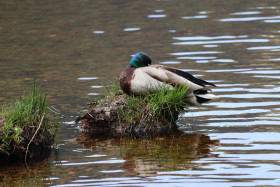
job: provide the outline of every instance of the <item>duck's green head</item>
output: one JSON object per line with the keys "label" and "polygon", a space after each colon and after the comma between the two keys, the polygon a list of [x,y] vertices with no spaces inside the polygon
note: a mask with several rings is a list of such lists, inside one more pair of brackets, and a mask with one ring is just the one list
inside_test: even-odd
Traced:
{"label": "duck's green head", "polygon": [[130,65],[136,68],[140,67],[144,67],[150,65],[151,65],[152,62],[151,59],[146,53],[142,52],[139,52],[133,56],[131,60]]}

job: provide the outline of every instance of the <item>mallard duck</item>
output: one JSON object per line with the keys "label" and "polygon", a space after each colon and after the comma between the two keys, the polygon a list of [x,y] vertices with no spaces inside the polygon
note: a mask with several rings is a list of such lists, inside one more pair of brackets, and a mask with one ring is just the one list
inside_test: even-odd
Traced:
{"label": "mallard duck", "polygon": [[130,63],[122,72],[120,76],[120,85],[122,89],[125,93],[129,95],[134,94],[138,95],[147,93],[147,92],[151,93],[156,91],[162,88],[167,86],[172,90],[176,84],[180,86],[186,85],[188,87],[188,91],[189,99],[187,100],[187,104],[193,106],[197,106],[213,99],[219,98],[213,94],[207,92],[212,90],[208,86],[216,86],[212,83],[210,83],[201,79],[196,78],[190,74],[181,70],[174,68],[161,65],[151,65],[152,61],[150,57],[146,54],[141,51],[133,56]]}

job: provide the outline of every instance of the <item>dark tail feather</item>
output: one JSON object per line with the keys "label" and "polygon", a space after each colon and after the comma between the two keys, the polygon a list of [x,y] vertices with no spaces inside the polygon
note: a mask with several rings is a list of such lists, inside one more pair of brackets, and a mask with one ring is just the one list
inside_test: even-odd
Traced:
{"label": "dark tail feather", "polygon": [[192,93],[194,93],[198,103],[202,104],[203,103],[210,101],[210,100],[219,98],[219,97],[214,95],[214,94],[209,93],[207,92],[210,90],[204,89],[208,87],[204,87],[204,88],[196,90]]}
{"label": "dark tail feather", "polygon": [[196,96],[197,102],[201,104],[211,100],[212,99],[208,99],[198,96],[198,94],[203,95],[207,94],[208,92],[208,90],[204,89],[205,88],[207,87],[205,87],[201,89],[196,90],[193,92]]}
{"label": "dark tail feather", "polygon": [[216,87],[218,87],[214,84],[201,79],[198,79],[206,85],[210,85]]}
{"label": "dark tail feather", "polygon": [[201,98],[203,97],[196,96],[197,102],[201,104],[207,102],[211,100],[212,99]]}
{"label": "dark tail feather", "polygon": [[198,94],[207,94],[209,93],[207,92],[212,90],[208,87],[203,87],[203,88],[193,91],[193,93],[197,95]]}

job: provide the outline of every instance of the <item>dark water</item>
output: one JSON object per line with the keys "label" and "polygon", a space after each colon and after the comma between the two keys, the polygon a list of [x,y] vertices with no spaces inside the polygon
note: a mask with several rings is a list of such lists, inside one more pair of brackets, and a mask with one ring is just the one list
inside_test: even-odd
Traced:
{"label": "dark water", "polygon": [[[78,0],[60,1],[13,0],[0,2],[0,94],[0,105],[11,102],[29,88],[35,76],[39,79],[48,94],[49,104],[62,111],[64,124],[59,139],[59,151],[51,153],[48,159],[25,166],[18,164],[0,167],[0,185],[7,186],[161,186],[261,186],[265,185],[280,186],[280,64],[280,2],[276,0],[240,0],[230,1],[216,0],[186,1],[180,0],[134,1],[102,1]],[[148,140],[108,139],[89,139],[81,136],[74,121],[77,116],[83,113],[85,104],[98,96],[104,96],[104,86],[116,78],[128,63],[132,55],[139,51],[143,51],[149,54],[154,62],[180,68],[204,79],[214,82],[218,87],[212,90],[222,98],[201,107],[191,107],[188,113],[183,114],[178,123],[181,132],[167,137],[160,137]]]}

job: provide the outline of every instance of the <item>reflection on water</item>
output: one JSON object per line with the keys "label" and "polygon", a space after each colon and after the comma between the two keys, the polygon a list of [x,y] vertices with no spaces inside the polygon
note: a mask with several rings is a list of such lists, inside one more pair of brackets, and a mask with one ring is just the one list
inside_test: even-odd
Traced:
{"label": "reflection on water", "polygon": [[[122,169],[134,176],[146,176],[149,174],[155,174],[159,171],[173,170],[193,167],[191,161],[201,158],[211,157],[216,156],[210,153],[210,148],[212,148],[219,145],[219,141],[215,140],[210,140],[209,136],[201,134],[184,134],[178,131],[177,133],[166,137],[165,136],[152,139],[116,139],[102,140],[85,137],[85,140],[77,142],[85,147],[90,149],[95,152],[96,151],[102,149],[103,152],[111,152],[117,151],[124,162]],[[108,163],[117,161],[121,164],[121,160],[114,160],[109,161]],[[86,156],[87,157],[96,157],[96,155]]]}
{"label": "reflection on water", "polygon": [[[214,0],[190,1],[149,1],[149,5],[144,1],[93,1],[50,1],[42,2],[33,0],[27,1],[13,1],[0,2],[1,27],[0,58],[0,104],[11,102],[30,86],[34,76],[38,78],[47,92],[50,104],[62,111],[64,121],[59,140],[59,153],[51,155],[48,160],[32,165],[27,169],[23,166],[0,167],[0,185],[9,186],[17,185],[32,186],[44,185],[63,186],[140,186],[162,185],[173,186],[200,186],[205,184],[225,186],[233,186],[280,185],[279,139],[280,133],[279,95],[280,72],[279,59],[280,53],[279,38],[280,7],[278,0],[246,1],[242,0],[230,1]],[[142,50],[149,54],[155,63],[176,67],[209,81],[213,82],[218,86],[212,91],[220,96],[220,100],[198,107],[192,107],[177,121],[181,133],[147,140],[111,139],[83,139],[74,121],[85,109],[85,104],[95,98],[104,96],[104,87],[119,75],[123,68],[128,64],[132,54]]]}
{"label": "reflection on water", "polygon": [[[51,177],[54,167],[50,165],[48,161],[44,160],[44,161],[29,163],[27,167],[24,164],[20,163],[11,164],[3,166],[0,169],[0,182],[1,186],[42,186],[46,184],[46,181],[51,180],[51,181],[56,180],[59,178],[57,177]],[[56,171],[58,171],[57,169],[56,167]]]}

